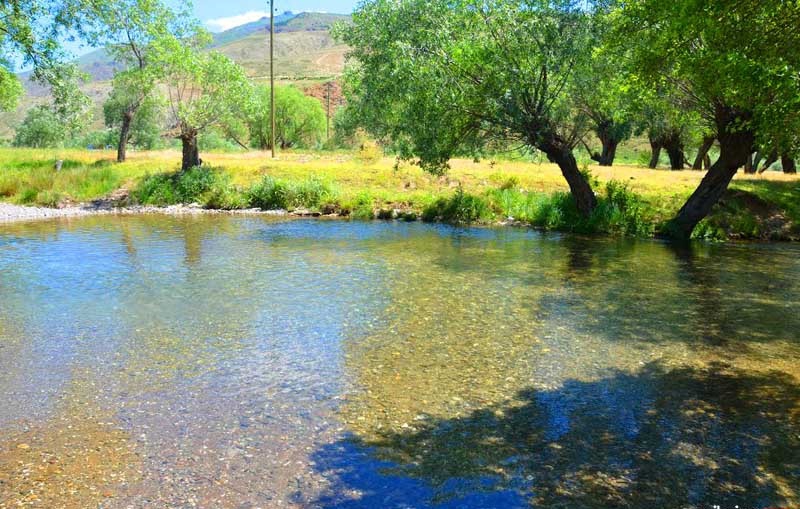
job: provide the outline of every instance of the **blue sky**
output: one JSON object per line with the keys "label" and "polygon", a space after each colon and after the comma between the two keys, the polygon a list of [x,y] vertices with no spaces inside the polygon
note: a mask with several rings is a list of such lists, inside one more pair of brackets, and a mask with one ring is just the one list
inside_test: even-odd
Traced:
{"label": "blue sky", "polygon": [[[197,18],[206,23],[208,28],[214,31],[233,27],[244,22],[252,21],[268,13],[268,0],[228,0],[224,2],[217,0],[195,0],[193,9]],[[275,0],[275,8],[278,14],[288,10],[297,12],[312,11],[338,13],[351,13],[356,5],[358,0]],[[178,0],[167,0],[174,5],[179,5],[183,3]]]}
{"label": "blue sky", "polygon": [[[269,0],[228,0],[224,1],[216,0],[194,0],[193,5],[193,10],[195,17],[202,21],[209,30],[216,32],[256,20],[268,14]],[[285,11],[306,12],[352,13],[359,0],[275,0],[276,15]],[[91,52],[94,48],[88,47],[81,42],[65,42],[64,45],[71,54],[78,56]],[[180,0],[164,0],[166,4],[179,8],[187,2]]]}

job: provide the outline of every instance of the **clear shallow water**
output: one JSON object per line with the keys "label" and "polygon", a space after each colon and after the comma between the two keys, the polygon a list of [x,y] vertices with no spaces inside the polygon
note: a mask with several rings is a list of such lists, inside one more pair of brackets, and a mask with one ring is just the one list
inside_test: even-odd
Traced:
{"label": "clear shallow water", "polygon": [[800,249],[793,245],[702,246],[683,250],[652,242],[562,237],[509,229],[467,229],[399,223],[359,223],[230,217],[171,218],[154,216],[0,225],[0,507],[22,503],[42,507],[468,507],[733,507],[791,505],[800,501],[800,322]]}

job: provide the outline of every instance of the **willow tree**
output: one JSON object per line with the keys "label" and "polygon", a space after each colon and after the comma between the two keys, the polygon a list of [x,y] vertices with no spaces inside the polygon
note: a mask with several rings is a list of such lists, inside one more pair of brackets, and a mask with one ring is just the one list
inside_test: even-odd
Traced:
{"label": "willow tree", "polygon": [[0,3],[0,108],[9,109],[16,105],[23,92],[20,82],[12,72],[11,62],[20,62],[32,69],[31,79],[49,87],[52,98],[52,110],[72,129],[86,117],[90,101],[79,89],[85,77],[75,66],[65,64],[69,56],[63,49],[60,42],[75,26],[75,14],[74,5],[58,0],[6,0]]}
{"label": "willow tree", "polygon": [[800,131],[800,29],[800,2],[780,0],[702,0],[629,0],[614,12],[619,31],[617,36],[634,56],[634,66],[655,83],[666,78],[683,105],[690,106],[700,113],[719,142],[720,155],[690,197],[667,227],[667,234],[688,239],[699,221],[706,217],[724,193],[736,172],[744,165],[757,146],[771,147],[780,153],[791,150],[791,136]]}
{"label": "willow tree", "polygon": [[[112,82],[112,90],[103,105],[105,126],[118,132],[118,142],[117,161],[122,163],[126,158],[127,148],[130,143],[140,148],[152,148],[155,144],[155,140],[160,137],[165,103],[163,96],[157,91],[155,85],[141,82],[144,74],[136,69],[117,73]],[[143,94],[146,89],[150,90]]]}
{"label": "willow tree", "polygon": [[167,91],[171,129],[182,144],[182,171],[200,165],[198,136],[204,129],[214,126],[223,126],[240,102],[246,100],[250,88],[244,69],[224,55],[216,51],[206,52],[201,51],[210,41],[210,35],[200,30],[193,37],[180,40],[171,36],[160,38],[152,43],[150,55],[159,74],[159,78]]}
{"label": "willow tree", "polygon": [[576,69],[590,56],[593,42],[592,18],[583,1],[551,0],[374,0],[363,2],[353,15],[353,24],[338,28],[337,36],[352,48],[345,86],[349,108],[363,127],[377,138],[391,140],[403,158],[416,159],[423,168],[435,173],[443,172],[453,155],[479,155],[492,142],[517,143],[540,151],[557,164],[568,183],[579,212],[587,217],[598,204],[595,195],[578,167],[573,152],[586,130],[570,92]]}
{"label": "willow tree", "polygon": [[98,46],[102,45],[118,67],[113,83],[113,90],[110,98],[119,118],[113,123],[119,125],[119,138],[117,150],[117,161],[121,162],[126,159],[126,149],[131,137],[132,127],[141,108],[153,105],[156,79],[150,55],[150,46],[156,39],[166,37],[185,38],[198,30],[198,22],[186,13],[175,12],[159,0],[65,0],[80,19],[78,30],[91,45]]}
{"label": "willow tree", "polygon": [[593,151],[585,141],[584,144],[591,158],[601,166],[612,166],[620,143],[630,138],[633,132],[634,122],[631,108],[630,89],[628,78],[615,59],[598,53],[588,68],[577,73],[573,92],[579,108],[589,120],[589,126],[601,144],[601,151]]}
{"label": "willow tree", "polygon": [[[320,101],[313,97],[308,96],[294,86],[277,86],[275,90],[275,142],[283,149],[294,147],[314,148],[323,140],[326,127],[325,112]],[[269,86],[255,86],[245,108],[244,115],[251,146],[263,150],[271,149],[270,92]]]}

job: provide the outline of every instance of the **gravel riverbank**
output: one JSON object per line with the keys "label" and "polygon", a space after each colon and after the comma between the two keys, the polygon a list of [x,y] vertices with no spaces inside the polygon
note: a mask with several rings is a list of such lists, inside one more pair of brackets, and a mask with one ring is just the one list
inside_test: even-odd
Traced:
{"label": "gravel riverbank", "polygon": [[[79,217],[98,215],[123,215],[156,214],[184,215],[195,214],[218,214],[222,213],[231,214],[265,215],[276,216],[291,215],[284,210],[266,211],[255,209],[230,211],[212,210],[205,209],[196,204],[186,205],[177,205],[166,207],[140,206],[120,207],[92,204],[83,204],[61,208],[51,208],[15,205],[0,202],[0,224],[10,222]],[[301,213],[297,214],[290,214],[301,216],[306,214]]]}

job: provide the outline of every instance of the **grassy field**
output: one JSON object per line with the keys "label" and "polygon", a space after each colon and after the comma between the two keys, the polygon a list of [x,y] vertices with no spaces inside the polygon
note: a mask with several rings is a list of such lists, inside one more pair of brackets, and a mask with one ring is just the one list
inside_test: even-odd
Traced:
{"label": "grassy field", "polygon": [[[131,152],[128,162],[116,164],[113,152],[58,149],[37,150],[0,148],[0,200],[21,204],[36,204],[54,207],[102,198],[123,187],[131,192],[132,200],[160,205],[181,201],[196,201],[213,208],[238,208],[282,206],[334,211],[356,217],[387,216],[392,209],[408,212],[410,218],[420,215],[431,220],[488,222],[511,218],[545,228],[593,233],[600,232],[647,236],[657,231],[660,224],[672,216],[701,179],[703,172],[652,170],[626,164],[609,168],[588,165],[602,206],[597,218],[587,222],[579,219],[571,208],[566,185],[557,167],[545,162],[514,160],[454,160],[447,177],[434,177],[407,163],[396,166],[393,158],[370,158],[365,154],[343,152],[283,153],[274,161],[265,153],[203,153],[203,161],[213,170],[179,180],[174,175],[181,157],[177,151]],[[713,238],[795,238],[800,236],[800,178],[776,172],[753,176],[739,174],[726,197],[711,217],[698,228],[698,236]],[[52,167],[58,158],[64,161],[61,172],[55,172]]]}

